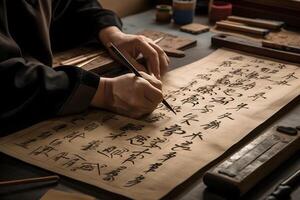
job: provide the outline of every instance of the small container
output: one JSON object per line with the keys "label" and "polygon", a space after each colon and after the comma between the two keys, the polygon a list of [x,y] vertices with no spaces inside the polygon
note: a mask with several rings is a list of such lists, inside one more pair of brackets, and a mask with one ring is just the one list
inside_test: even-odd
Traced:
{"label": "small container", "polygon": [[213,22],[219,21],[227,19],[228,16],[232,15],[232,4],[227,2],[221,1],[214,1],[212,5],[211,6],[209,16],[210,21]]}
{"label": "small container", "polygon": [[171,22],[172,14],[172,7],[170,5],[166,5],[162,4],[163,5],[157,5],[156,8],[156,21],[159,23],[169,23]]}
{"label": "small container", "polygon": [[192,23],[194,18],[195,13],[196,1],[197,0],[173,0],[173,18],[175,23],[180,25]]}

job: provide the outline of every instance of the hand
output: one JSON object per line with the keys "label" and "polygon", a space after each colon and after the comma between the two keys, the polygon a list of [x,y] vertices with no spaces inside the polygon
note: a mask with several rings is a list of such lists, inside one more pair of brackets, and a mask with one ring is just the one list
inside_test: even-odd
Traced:
{"label": "hand", "polygon": [[[150,75],[153,74],[159,79],[167,72],[169,63],[170,61],[168,57],[163,50],[150,39],[143,36],[132,35],[123,33],[116,27],[107,27],[99,32],[99,37],[103,44],[107,47],[110,42],[114,43],[122,52],[126,57],[138,70],[148,72]],[[136,59],[140,54],[142,54],[146,60],[147,68],[146,68],[137,62]]]}
{"label": "hand", "polygon": [[118,77],[112,78],[101,78],[98,89],[91,103],[93,106],[113,111],[119,114],[125,115],[134,118],[139,118],[144,115],[152,112],[163,99],[162,90],[162,83],[158,79],[143,72],[140,72],[143,78],[138,77],[131,73],[126,74]]}

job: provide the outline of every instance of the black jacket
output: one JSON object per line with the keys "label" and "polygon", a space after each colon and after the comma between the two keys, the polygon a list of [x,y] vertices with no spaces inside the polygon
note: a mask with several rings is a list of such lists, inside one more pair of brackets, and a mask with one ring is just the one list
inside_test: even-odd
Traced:
{"label": "black jacket", "polygon": [[121,28],[121,22],[117,16],[110,11],[103,9],[96,0],[1,0],[0,3],[0,136],[24,127],[36,122],[52,116],[75,113],[85,110],[89,105],[92,98],[96,91],[99,81],[99,76],[93,73],[85,71],[74,66],[63,66],[53,69],[52,66],[52,49],[64,47],[73,44],[79,43],[92,38],[96,36],[100,29],[109,26],[116,26]]}

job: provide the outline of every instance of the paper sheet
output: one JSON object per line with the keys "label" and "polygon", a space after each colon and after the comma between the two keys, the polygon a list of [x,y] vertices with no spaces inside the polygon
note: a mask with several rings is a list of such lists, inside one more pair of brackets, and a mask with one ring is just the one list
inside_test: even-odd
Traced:
{"label": "paper sheet", "polygon": [[300,48],[300,32],[296,32],[290,31],[283,29],[279,32],[273,32],[269,33],[266,37],[266,41],[267,40],[274,42],[274,43],[283,45],[288,46],[296,47]]}
{"label": "paper sheet", "polygon": [[135,120],[100,111],[94,111],[79,115],[45,121],[27,129],[1,139],[0,148],[2,152],[32,164],[46,169],[134,199],[159,199],[165,195],[200,169],[219,156],[285,105],[300,94],[300,68],[294,65],[231,51],[220,49],[203,59],[173,71],[169,73],[164,81],[165,97],[177,112],[176,116],[161,104],[150,116],[140,120]]}
{"label": "paper sheet", "polygon": [[90,196],[78,193],[71,193],[57,190],[51,189],[50,190],[46,192],[46,194],[39,200],[94,200],[96,199]]}

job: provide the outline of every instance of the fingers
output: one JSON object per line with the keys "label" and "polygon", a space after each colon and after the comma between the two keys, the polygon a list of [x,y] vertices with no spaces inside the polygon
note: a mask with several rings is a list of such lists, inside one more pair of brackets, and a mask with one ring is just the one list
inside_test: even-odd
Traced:
{"label": "fingers", "polygon": [[149,82],[155,87],[160,90],[162,90],[162,82],[155,77],[154,76],[150,76],[149,74],[142,72],[140,72],[140,73],[144,79],[145,79]]}
{"label": "fingers", "polygon": [[150,74],[152,73],[158,78],[160,78],[160,64],[159,53],[155,50],[157,49],[153,48],[143,36],[138,36],[136,39],[137,43],[136,48],[137,46],[138,51],[141,52],[146,59],[147,65],[148,70]]}
{"label": "fingers", "polygon": [[[138,85],[137,86],[137,94],[140,98],[144,96],[145,97],[153,104],[158,104],[162,99],[162,93],[161,89],[159,89],[153,85],[148,81],[143,78],[140,78],[140,76],[137,80]],[[142,104],[145,103],[145,99],[141,99]],[[154,83],[157,85],[160,83]],[[158,87],[160,87],[159,85]]]}
{"label": "fingers", "polygon": [[170,61],[168,57],[164,51],[157,45],[153,43],[149,43],[158,53],[159,58],[160,70],[160,76],[166,75],[165,74],[168,70],[169,63]]}
{"label": "fingers", "polygon": [[153,45],[155,49],[160,49],[158,50],[163,56],[164,54],[167,61],[168,65],[170,63],[170,59],[169,58],[163,49],[158,45],[151,39],[147,37],[145,37],[145,38],[151,46],[152,45]]}
{"label": "fingers", "polygon": [[[131,98],[128,102],[129,106],[127,115],[128,114],[132,117],[136,118],[141,116],[152,112],[162,100],[163,99],[163,95],[161,90],[157,88],[152,84],[148,81],[143,78],[137,77],[136,82],[136,86],[135,93],[131,94]],[[145,73],[142,73],[149,79],[159,87],[159,83],[154,81],[155,77],[151,77],[151,76]]]}
{"label": "fingers", "polygon": [[[149,38],[145,37],[143,38],[149,43],[152,48],[154,48],[158,55],[159,60],[160,76],[163,76],[168,70],[168,68],[170,61],[169,57],[167,55],[161,47],[154,43],[154,41]],[[149,66],[148,67],[149,69]],[[151,69],[151,66],[150,67]]]}
{"label": "fingers", "polygon": [[140,92],[141,93],[143,93],[139,96],[144,97],[140,103],[140,111],[145,111],[145,113],[149,113],[153,111],[162,100],[163,98],[162,90],[158,89],[149,82],[144,79],[141,81],[140,87],[141,85]]}
{"label": "fingers", "polygon": [[[168,57],[163,50],[150,39],[144,36],[138,36],[126,34],[126,35],[121,38],[118,42],[115,41],[122,52],[131,63],[135,65],[135,67],[139,70],[145,71],[144,67],[135,60],[139,56],[141,53],[146,60],[147,70],[150,75],[153,74],[158,78],[159,78],[167,72],[167,69],[170,61]],[[110,50],[109,50],[115,59],[116,57],[114,53]]]}
{"label": "fingers", "polygon": [[145,88],[148,90],[144,90],[144,97],[145,97],[147,101],[145,102],[149,101],[151,103],[149,104],[151,109],[154,107],[154,108],[162,101],[163,97],[162,92],[156,88],[151,85],[151,87]]}
{"label": "fingers", "polygon": [[108,96],[111,100],[107,103],[110,105],[106,108],[108,109],[127,116],[136,118],[140,117],[145,114],[151,113],[163,99],[162,89],[162,85],[161,81],[154,77],[144,72],[140,72],[143,77],[138,77],[131,73],[119,76],[111,79],[111,86],[106,88],[110,91]]}
{"label": "fingers", "polygon": [[162,75],[162,71],[165,71],[165,74],[167,70],[170,63],[170,59],[162,48],[153,41],[152,39],[145,37],[149,44],[157,51],[159,56],[160,62],[161,75]]}

